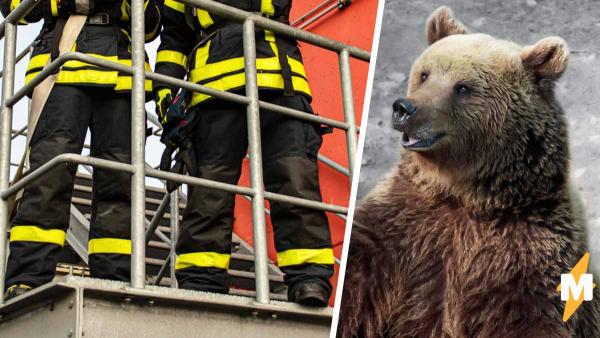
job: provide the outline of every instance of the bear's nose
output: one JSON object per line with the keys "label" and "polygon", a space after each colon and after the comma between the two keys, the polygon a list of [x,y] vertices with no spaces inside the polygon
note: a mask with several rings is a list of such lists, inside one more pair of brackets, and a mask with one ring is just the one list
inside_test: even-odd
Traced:
{"label": "bear's nose", "polygon": [[416,106],[411,103],[408,99],[403,98],[396,100],[393,104],[393,124],[395,129],[399,128],[406,123],[411,116],[415,114],[417,110]]}

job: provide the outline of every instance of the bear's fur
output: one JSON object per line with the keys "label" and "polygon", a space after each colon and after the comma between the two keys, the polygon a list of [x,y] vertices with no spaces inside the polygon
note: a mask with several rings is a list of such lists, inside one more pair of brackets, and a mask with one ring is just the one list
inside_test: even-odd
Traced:
{"label": "bear's fur", "polygon": [[356,209],[339,318],[338,338],[359,337],[548,338],[561,337],[600,338],[600,295],[596,287],[595,300],[584,303],[566,324],[562,319],[564,307],[557,289],[562,273],[568,273],[586,252],[585,236],[581,218],[570,194],[568,175],[569,157],[564,113],[553,95],[554,83],[565,70],[568,54],[566,43],[559,37],[545,38],[531,46],[524,47],[483,34],[473,34],[454,17],[450,9],[442,6],[432,14],[427,23],[427,37],[430,45],[412,66],[407,99],[416,109],[399,122],[398,130],[404,131],[402,159],[392,176],[371,192]]}

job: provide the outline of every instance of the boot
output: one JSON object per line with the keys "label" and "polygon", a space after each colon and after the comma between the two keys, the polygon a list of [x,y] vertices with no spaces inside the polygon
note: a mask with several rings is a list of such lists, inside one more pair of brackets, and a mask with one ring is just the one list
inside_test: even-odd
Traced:
{"label": "boot", "polygon": [[295,286],[291,287],[288,296],[289,300],[297,303],[303,305],[319,307],[327,307],[330,294],[324,287],[317,283],[311,282],[305,282]]}
{"label": "boot", "polygon": [[32,289],[31,287],[23,284],[17,284],[9,287],[5,293],[4,297],[6,302],[7,301],[14,298],[24,294]]}

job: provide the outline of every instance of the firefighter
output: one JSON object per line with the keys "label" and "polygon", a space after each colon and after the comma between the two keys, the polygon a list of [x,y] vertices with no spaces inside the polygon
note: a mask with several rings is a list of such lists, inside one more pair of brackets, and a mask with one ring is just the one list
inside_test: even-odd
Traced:
{"label": "firefighter", "polygon": [[[179,78],[187,76],[189,81],[220,90],[244,94],[245,79],[241,23],[229,21],[200,9],[193,9],[177,1],[166,0],[163,9],[163,28],[156,66],[156,72]],[[232,229],[235,195],[227,192],[199,187],[190,187],[177,247],[176,275],[181,288],[225,293],[229,291],[228,270],[230,258]],[[326,306],[332,289],[329,279],[333,273],[334,258],[328,221],[324,212],[284,203],[271,201],[270,205],[279,266],[284,273],[290,300],[307,305]],[[266,191],[321,201],[317,164],[317,155],[322,142],[322,126],[284,116],[268,110],[261,110],[262,149]],[[217,99],[201,93],[192,93],[188,106],[195,117],[190,134],[196,166],[194,171],[199,177],[236,185],[240,175],[242,161],[247,151],[246,106]],[[264,30],[256,30],[258,83],[261,100],[312,114],[311,95],[300,52],[295,41]],[[225,4],[288,24],[292,0],[230,0]],[[157,113],[165,126],[172,125],[167,113],[178,88],[156,83],[154,89],[157,96]]]}
{"label": "firefighter", "polygon": [[[91,131],[91,157],[126,163],[131,162],[131,99],[132,79],[130,75],[72,60],[67,62],[57,75],[56,82],[41,113],[30,143],[30,169],[35,170],[56,156],[65,153],[80,153],[83,147],[88,127]],[[70,218],[70,205],[77,166],[57,166],[37,182],[26,187],[16,214],[11,221],[10,238],[10,252],[6,275],[6,300],[53,280],[58,257],[63,247]],[[87,19],[72,50],[103,59],[131,66],[131,13],[130,0],[43,0],[24,18],[23,24],[43,21],[42,31],[36,39],[26,74],[26,84],[39,74],[50,58],[58,55],[57,47],[66,21],[71,14],[87,15]],[[130,276],[130,177],[128,173],[95,168],[93,176],[93,194],[89,240],[89,264],[91,277],[128,281]],[[154,0],[147,0],[145,9],[146,21],[146,40],[152,40],[159,34],[161,4]],[[5,17],[20,4],[19,0],[0,0],[2,13]],[[147,99],[151,99],[152,82],[146,82]]]}

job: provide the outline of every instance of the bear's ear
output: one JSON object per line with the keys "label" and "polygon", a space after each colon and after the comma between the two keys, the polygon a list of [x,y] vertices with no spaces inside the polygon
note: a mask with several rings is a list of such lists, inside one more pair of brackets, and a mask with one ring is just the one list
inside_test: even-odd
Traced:
{"label": "bear's ear", "polygon": [[547,37],[530,46],[526,47],[521,53],[521,58],[525,67],[533,72],[534,75],[539,79],[558,79],[562,74],[566,68],[569,53],[566,42],[561,37]]}
{"label": "bear's ear", "polygon": [[455,18],[451,9],[445,6],[441,6],[434,11],[427,20],[426,28],[427,38],[430,45],[443,38],[451,35],[460,34],[469,34],[469,30],[457,19]]}

